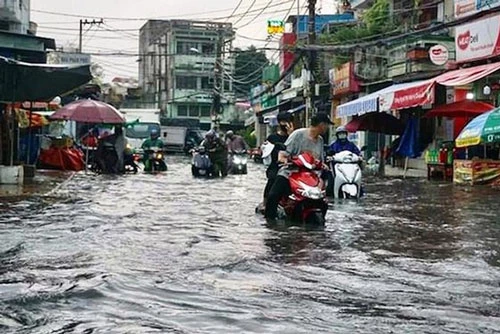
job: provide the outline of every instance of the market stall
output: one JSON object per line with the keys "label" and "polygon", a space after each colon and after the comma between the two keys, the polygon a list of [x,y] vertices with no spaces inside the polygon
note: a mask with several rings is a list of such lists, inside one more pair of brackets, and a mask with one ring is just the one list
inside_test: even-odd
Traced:
{"label": "market stall", "polygon": [[465,148],[465,159],[456,159],[454,162],[454,183],[459,184],[468,184],[472,185],[479,184],[483,184],[500,185],[500,107],[489,112],[483,114],[475,118],[464,128],[455,141],[457,148]]}
{"label": "market stall", "polygon": [[[453,179],[454,159],[460,157],[462,153],[456,149],[454,142],[450,140],[451,141],[442,141],[438,142],[435,149],[430,149],[426,151],[425,158],[427,166],[427,174],[429,180],[436,172],[441,174],[444,180],[449,179]],[[452,121],[457,118],[464,118],[468,121],[479,115],[483,114],[494,109],[493,105],[484,102],[467,100],[463,100],[452,103],[440,105],[429,111],[425,116],[426,118],[441,117],[442,119]]]}

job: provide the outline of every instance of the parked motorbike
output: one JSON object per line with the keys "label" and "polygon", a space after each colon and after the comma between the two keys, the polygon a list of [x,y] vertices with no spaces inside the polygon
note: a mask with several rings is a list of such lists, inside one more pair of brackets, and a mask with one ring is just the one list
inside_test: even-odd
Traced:
{"label": "parked motorbike", "polygon": [[329,159],[331,165],[332,175],[332,182],[328,185],[330,189],[329,190],[335,199],[359,199],[362,194],[362,186],[361,188],[362,176],[361,166],[362,161],[361,157],[349,151],[343,151],[336,154]]}
{"label": "parked motorbike", "polygon": [[231,153],[230,160],[229,172],[232,174],[247,174],[247,165],[248,159],[247,152],[244,150],[238,150],[240,151],[233,152]]}
{"label": "parked motorbike", "polygon": [[328,206],[325,193],[318,172],[322,170],[323,164],[321,161],[315,159],[310,153],[306,152],[292,158],[291,161],[292,168],[296,168],[289,177],[291,193],[288,197],[284,198],[280,201],[279,211],[284,214],[290,219],[310,224],[324,224]]}
{"label": "parked motorbike", "polygon": [[145,164],[144,171],[147,172],[162,172],[167,171],[167,165],[165,161],[165,157],[164,152],[161,148],[156,147],[152,147],[144,150],[144,166]]}
{"label": "parked motorbike", "polygon": [[211,161],[206,151],[205,147],[201,146],[201,147],[192,150],[192,160],[191,165],[192,175],[196,177],[209,177],[213,176],[213,166]]}

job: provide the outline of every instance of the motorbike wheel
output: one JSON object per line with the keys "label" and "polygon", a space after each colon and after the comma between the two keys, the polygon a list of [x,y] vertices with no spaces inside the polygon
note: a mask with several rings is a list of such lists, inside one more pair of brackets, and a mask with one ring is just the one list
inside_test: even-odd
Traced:
{"label": "motorbike wheel", "polygon": [[325,223],[325,218],[321,212],[311,212],[306,219],[305,223],[311,225],[324,225]]}

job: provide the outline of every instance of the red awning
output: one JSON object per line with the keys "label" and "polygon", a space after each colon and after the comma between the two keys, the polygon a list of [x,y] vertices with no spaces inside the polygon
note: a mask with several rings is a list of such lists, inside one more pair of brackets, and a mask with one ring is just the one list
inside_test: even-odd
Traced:
{"label": "red awning", "polygon": [[466,85],[478,80],[490,74],[500,70],[500,62],[495,63],[465,68],[447,72],[439,76],[434,79],[437,83],[446,86],[457,86]]}
{"label": "red awning", "polygon": [[468,100],[456,102],[453,103],[440,105],[432,109],[432,110],[425,114],[425,117],[449,117],[453,118],[460,117],[474,117],[483,113],[491,110],[495,108],[493,105],[484,102]]}
{"label": "red awning", "polygon": [[420,106],[434,102],[434,86],[435,82],[432,78],[431,80],[426,80],[407,83],[398,85],[394,85],[384,90],[379,96],[379,111],[386,111],[410,108]]}

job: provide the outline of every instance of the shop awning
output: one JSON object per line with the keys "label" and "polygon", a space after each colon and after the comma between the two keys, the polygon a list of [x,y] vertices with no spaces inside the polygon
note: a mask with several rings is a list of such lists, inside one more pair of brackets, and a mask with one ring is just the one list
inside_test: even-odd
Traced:
{"label": "shop awning", "polygon": [[83,85],[91,80],[90,65],[73,66],[59,65],[35,64],[20,62],[0,56],[0,101],[5,102],[44,101],[50,100],[59,95],[63,95],[68,92]]}
{"label": "shop awning", "polygon": [[434,102],[434,80],[424,80],[422,81],[418,81],[400,84],[391,86],[379,93],[379,111],[386,111],[410,108],[420,106]]}
{"label": "shop awning", "polygon": [[345,103],[341,105],[337,106],[337,117],[345,117],[364,114],[370,112],[377,111],[378,107],[378,91],[361,97],[355,100]]}
{"label": "shop awning", "polygon": [[292,113],[299,112],[305,109],[306,107],[306,105],[304,104],[302,105],[301,105],[295,108],[288,110],[288,113]]}
{"label": "shop awning", "polygon": [[429,118],[434,117],[448,117],[452,118],[461,117],[475,117],[483,113],[494,109],[495,107],[491,104],[479,101],[465,100],[447,104],[440,105],[432,109],[432,110],[425,114],[425,117]]}
{"label": "shop awning", "polygon": [[409,108],[426,104],[433,102],[434,96],[434,80],[424,80],[407,83],[396,84],[341,105],[337,107],[337,117],[344,117],[364,114],[369,112],[380,111],[388,111],[394,109],[402,109]]}
{"label": "shop awning", "polygon": [[434,79],[437,83],[446,86],[459,86],[466,85],[483,78],[490,74],[500,70],[500,62],[495,63],[477,66],[450,71],[440,75]]}

